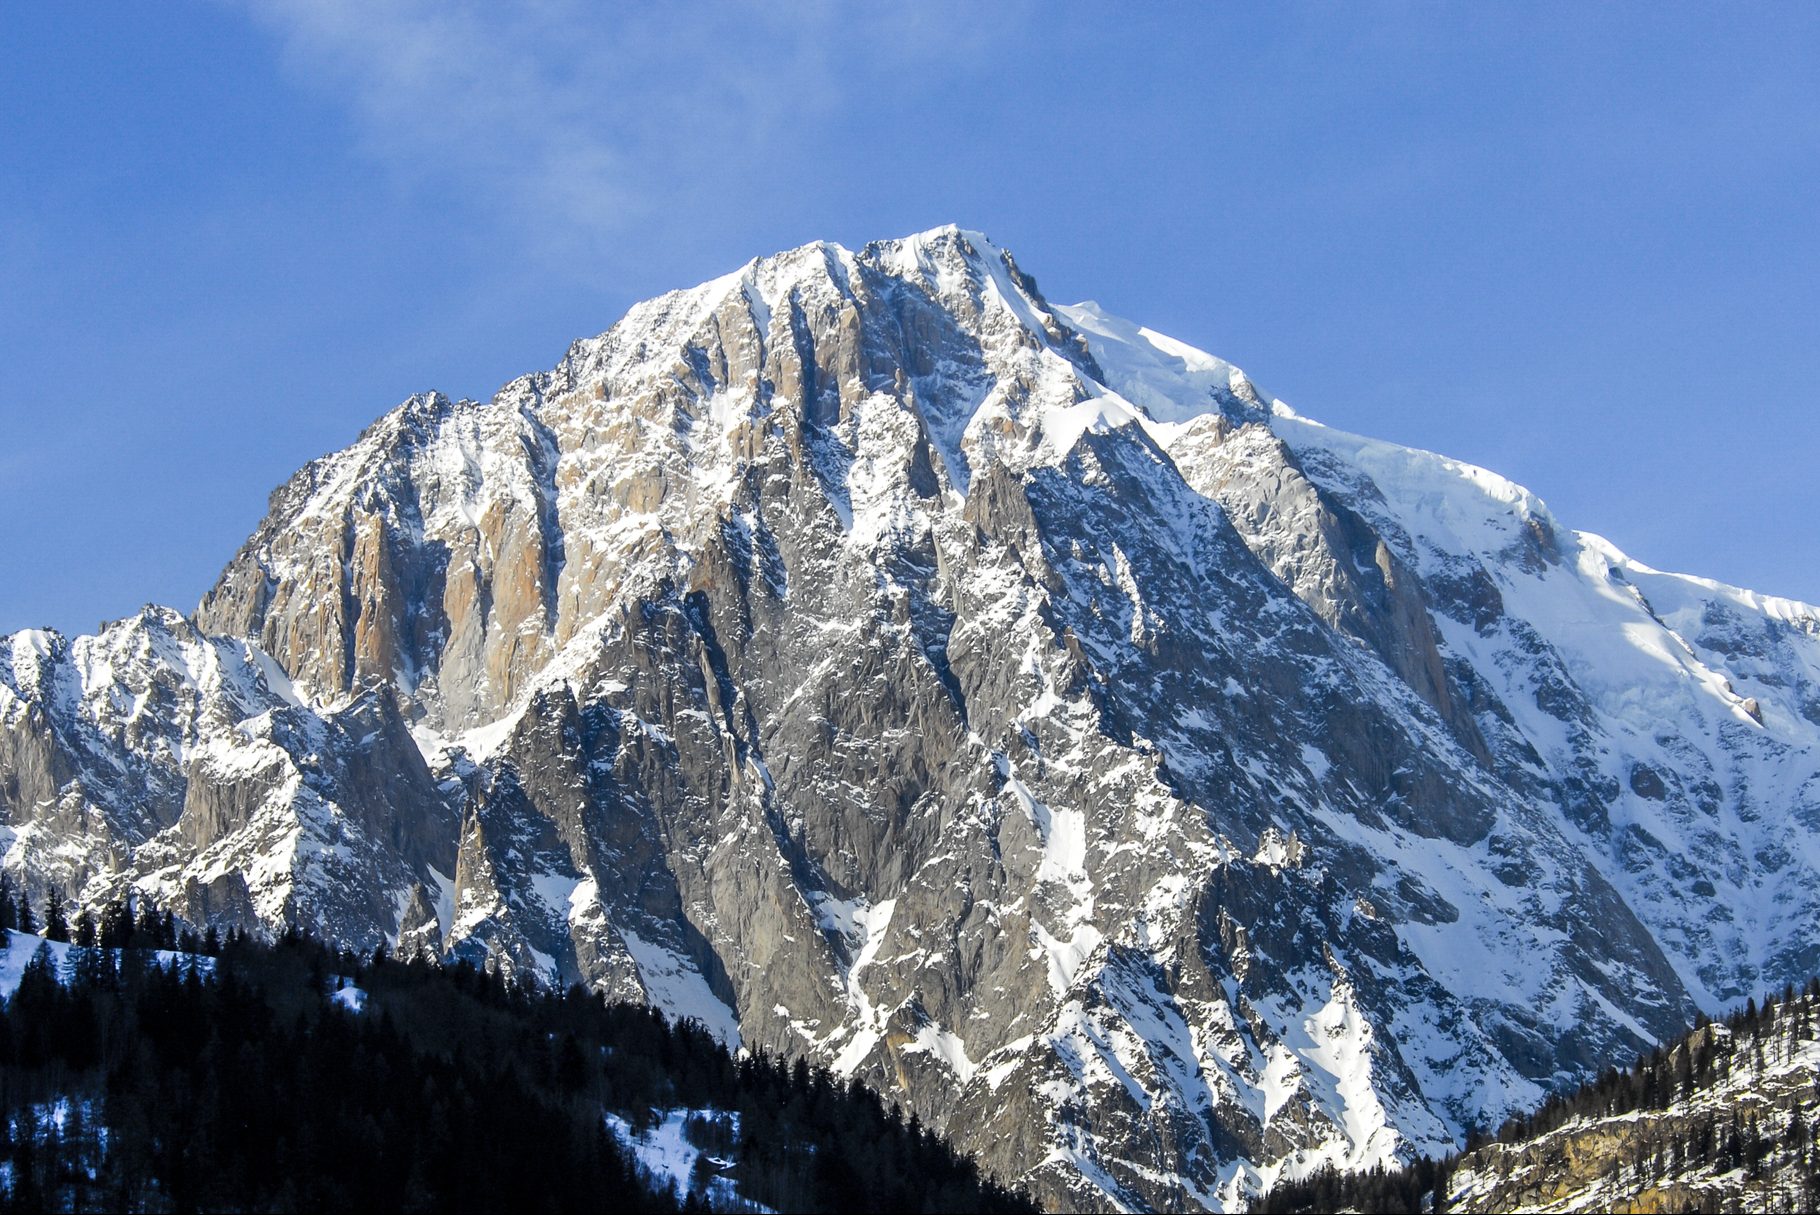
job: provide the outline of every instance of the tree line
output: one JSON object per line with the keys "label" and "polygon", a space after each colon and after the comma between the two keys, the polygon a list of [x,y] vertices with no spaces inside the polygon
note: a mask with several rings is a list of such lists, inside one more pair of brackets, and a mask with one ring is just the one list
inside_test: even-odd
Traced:
{"label": "tree line", "polygon": [[114,899],[102,905],[98,912],[84,906],[71,918],[58,886],[49,887],[40,919],[26,896],[5,873],[0,873],[0,929],[41,935],[50,941],[103,949],[146,948],[212,955],[219,951],[220,938],[213,926],[201,933],[179,925],[169,910],[160,912],[151,900]]}
{"label": "tree line", "polygon": [[1820,1028],[1820,979],[1813,979],[1799,992],[1791,985],[1759,1006],[1754,999],[1717,1023],[1700,1016],[1694,1029],[1677,1042],[1644,1055],[1627,1072],[1610,1071],[1569,1098],[1559,1098],[1499,1129],[1499,1141],[1517,1144],[1579,1120],[1682,1108],[1687,1114],[1670,1122],[1656,1122],[1616,1164],[1616,1180],[1637,1193],[1693,1175],[1702,1178],[1735,1175],[1732,1192],[1719,1198],[1723,1211],[1745,1210],[1744,1192],[1774,1181],[1747,1205],[1753,1210],[1820,1210],[1820,1154],[1815,1151],[1820,1115],[1814,1108],[1814,1077],[1805,1077],[1806,1090],[1786,1117],[1765,1118],[1754,1109],[1688,1109],[1702,1093],[1729,1086],[1762,1092],[1764,1079],[1780,1065],[1789,1065]]}
{"label": "tree line", "polygon": [[[1362,1211],[1389,1212],[1447,1211],[1453,1175],[1465,1157],[1494,1142],[1509,1146],[1524,1144],[1574,1123],[1670,1109],[1735,1080],[1756,1083],[1777,1066],[1791,1064],[1802,1047],[1820,1037],[1820,977],[1798,991],[1791,985],[1759,1005],[1755,999],[1716,1023],[1702,1014],[1683,1038],[1639,1056],[1629,1069],[1612,1068],[1572,1093],[1550,1096],[1537,1110],[1510,1118],[1493,1134],[1472,1130],[1463,1151],[1437,1160],[1422,1157],[1403,1167],[1345,1174],[1326,1168],[1304,1179],[1280,1182],[1251,1208],[1258,1212]],[[1779,1177],[1788,1211],[1820,1210],[1820,1116],[1812,1091],[1784,1119],[1766,1120],[1753,1111],[1708,1109],[1637,1135],[1629,1151],[1616,1161],[1614,1181],[1637,1193],[1691,1173],[1711,1177],[1736,1173],[1744,1186]],[[1736,1194],[1727,1210],[1740,1210]]]}
{"label": "tree line", "polygon": [[[70,921],[62,965],[41,945],[0,1014],[0,1210],[263,1211],[339,1209],[571,1211],[609,1205],[630,1212],[762,1206],[788,1211],[1035,1211],[1027,1197],[998,1186],[922,1124],[861,1085],[760,1049],[735,1058],[699,1024],[670,1022],[648,1006],[610,1003],[578,986],[558,991],[462,963],[348,953],[290,930],[271,942],[240,933],[195,935],[142,901],[95,915],[90,945]],[[674,1108],[705,1111],[688,1122],[688,1137],[710,1149],[686,1188],[647,1175],[604,1120],[612,1112],[640,1131]],[[36,913],[15,891],[0,888],[0,920],[48,931],[60,904]],[[334,993],[351,984],[365,994],[358,1012]],[[740,1197],[713,1183],[724,1174]]]}

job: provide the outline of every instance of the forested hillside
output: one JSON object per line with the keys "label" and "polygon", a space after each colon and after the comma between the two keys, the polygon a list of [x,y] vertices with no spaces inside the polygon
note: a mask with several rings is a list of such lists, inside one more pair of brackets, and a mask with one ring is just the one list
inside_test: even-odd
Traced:
{"label": "forested hillside", "polygon": [[1740,1211],[1771,1212],[1820,1210],[1820,1035],[1820,979],[1798,992],[1791,988],[1758,1006],[1754,1000],[1721,1022],[1703,1021],[1672,1045],[1655,1050],[1626,1071],[1610,1071],[1570,1096],[1553,1098],[1532,1114],[1510,1120],[1493,1137],[1475,1136],[1464,1153],[1439,1161],[1424,1159],[1404,1169],[1343,1176],[1329,1172],[1279,1185],[1253,1209],[1264,1212],[1344,1211],[1473,1212],[1598,1210],[1620,1212]]}
{"label": "forested hillside", "polygon": [[[234,934],[223,942],[171,940],[161,916],[117,909],[104,916],[107,949],[5,931],[0,984],[14,989],[0,1016],[0,1193],[8,1210],[584,1210],[723,1209],[882,1211],[1032,1210],[1021,1198],[982,1180],[974,1165],[865,1089],[761,1053],[735,1059],[708,1033],[640,1006],[610,1005],[580,989],[545,991],[470,967],[345,954],[292,933],[271,944]],[[52,934],[73,936],[72,926],[51,922]],[[0,915],[18,922],[10,897]]]}

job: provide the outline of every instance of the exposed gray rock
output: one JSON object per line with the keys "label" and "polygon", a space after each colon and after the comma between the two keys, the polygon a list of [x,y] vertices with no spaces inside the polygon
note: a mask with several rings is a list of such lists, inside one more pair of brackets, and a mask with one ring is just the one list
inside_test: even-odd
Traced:
{"label": "exposed gray rock", "polygon": [[90,900],[142,889],[196,921],[294,923],[352,942],[472,958],[699,1017],[729,1040],[809,1057],[876,1086],[1051,1203],[1075,1208],[1235,1206],[1281,1173],[1436,1149],[1675,1030],[1693,1010],[1814,969],[1820,784],[1820,612],[1642,568],[1483,470],[1317,428],[1270,402],[1234,368],[1085,306],[1052,308],[1009,258],[976,235],[947,229],[858,251],[812,245],[654,301],[485,404],[418,396],[291,480],[190,622],[157,610],[77,641],[26,633],[0,642],[0,816],[9,870]]}

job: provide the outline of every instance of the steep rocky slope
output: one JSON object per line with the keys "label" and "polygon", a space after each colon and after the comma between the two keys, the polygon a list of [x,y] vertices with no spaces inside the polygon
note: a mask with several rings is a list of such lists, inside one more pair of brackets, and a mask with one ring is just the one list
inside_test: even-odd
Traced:
{"label": "steep rocky slope", "polygon": [[1592,1110],[1541,1133],[1487,1145],[1462,1157],[1451,1177],[1449,1205],[1458,1212],[1565,1211],[1664,1212],[1716,1210],[1760,1212],[1809,1210],[1820,1197],[1820,1162],[1815,1155],[1816,1109],[1820,1107],[1820,1044],[1812,1035],[1816,1001],[1811,996],[1781,1008],[1788,1020],[1733,1028],[1715,1024],[1697,1032],[1644,1072],[1660,1091],[1638,1109],[1613,1114]]}
{"label": "steep rocky slope", "polygon": [[1400,1171],[1343,1174],[1327,1171],[1297,1182],[1280,1184],[1254,1208],[1265,1212],[1338,1211],[1569,1212],[1808,1211],[1820,1200],[1820,1116],[1820,979],[1798,994],[1791,988],[1759,1010],[1754,1000],[1719,1023],[1705,1023],[1623,1071],[1613,1070],[1573,1094],[1551,1098],[1541,1109],[1506,1123],[1494,1138],[1441,1161],[1423,1159]]}
{"label": "steep rocky slope", "polygon": [[417,396],[293,478],[190,621],[156,609],[77,641],[31,632],[0,641],[0,816],[9,870],[90,900],[137,887],[196,919],[299,923],[357,945],[389,940],[649,1000],[743,1042],[804,1054],[888,1091],[1049,1201],[1074,1206],[1231,1207],[1276,1177],[1441,1149],[1756,987],[1820,969],[1815,827],[1820,824],[1820,610],[1642,567],[1483,469],[1321,428],[1270,402],[1234,367],[1085,305],[1060,308],[984,237],[950,228],[857,250],[810,245],[649,303],[485,403]]}

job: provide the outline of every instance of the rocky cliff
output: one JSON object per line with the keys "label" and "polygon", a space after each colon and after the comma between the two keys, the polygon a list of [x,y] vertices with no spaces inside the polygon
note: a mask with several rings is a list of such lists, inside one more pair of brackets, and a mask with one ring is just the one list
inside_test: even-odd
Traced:
{"label": "rocky cliff", "polygon": [[1089,306],[1052,306],[1007,252],[952,227],[860,250],[812,245],[650,302],[486,403],[417,396],[291,479],[190,620],[155,608],[85,639],[26,632],[0,641],[0,828],[8,870],[90,901],[137,888],[195,920],[297,924],[361,946],[387,941],[648,1000],[740,1042],[812,1057],[880,1088],[1051,1203],[1073,1207],[1231,1208],[1277,1177],[1437,1150],[1760,986],[1820,970],[1820,609],[1644,568],[1484,469],[1322,428],[1270,400],[1232,366]]}
{"label": "rocky cliff", "polygon": [[1759,1008],[1752,1000],[1720,1022],[1703,1022],[1673,1043],[1654,1049],[1628,1069],[1608,1069],[1594,1082],[1507,1122],[1492,1138],[1477,1134],[1464,1152],[1439,1160],[1423,1158],[1402,1169],[1344,1174],[1326,1169],[1310,1178],[1281,1182],[1252,1208],[1264,1212],[1615,1212],[1633,1215],[1703,1211],[1756,1212],[1811,1211],[1820,1199],[1820,1154],[1815,1151],[1820,1094],[1820,978],[1798,993],[1791,986]]}
{"label": "rocky cliff", "polygon": [[[1465,1212],[1597,1210],[1630,1213],[1718,1210],[1756,1212],[1809,1210],[1820,1195],[1820,1168],[1814,1152],[1815,1110],[1820,1103],[1820,1043],[1814,1039],[1816,999],[1811,990],[1766,1007],[1766,1019],[1704,1025],[1626,1077],[1607,1076],[1607,1107],[1601,1111],[1597,1087],[1578,1096],[1584,1111],[1530,1134],[1513,1134],[1462,1155],[1451,1172],[1447,1198],[1448,1209]],[[1626,1084],[1646,1089],[1639,1108],[1618,1110]]]}

